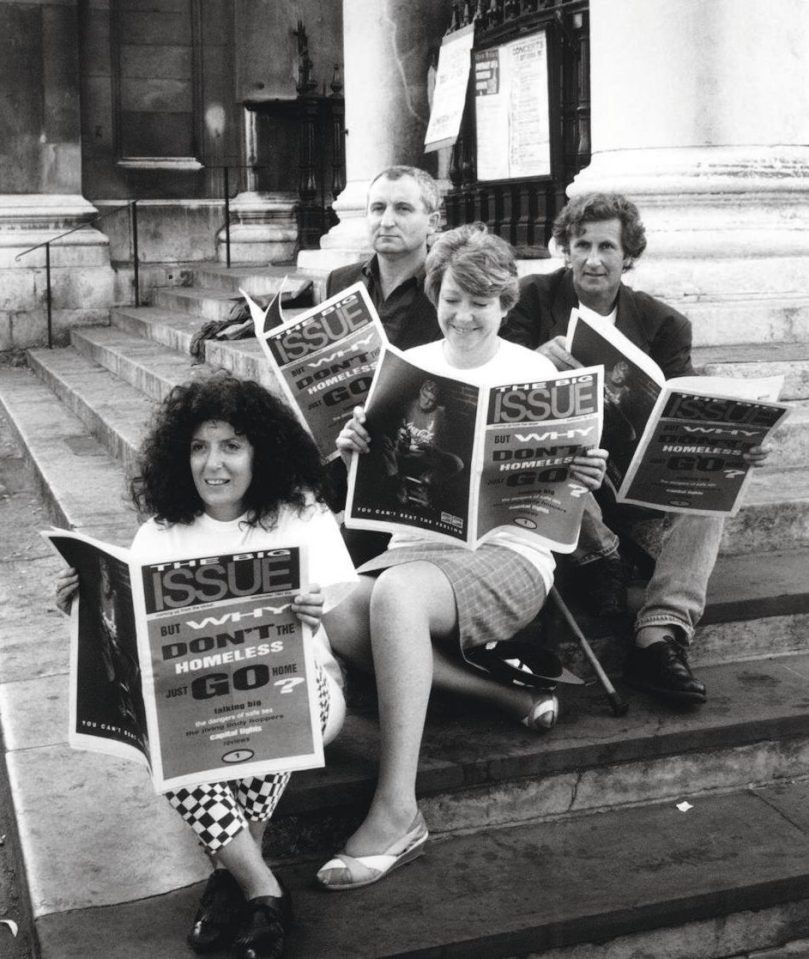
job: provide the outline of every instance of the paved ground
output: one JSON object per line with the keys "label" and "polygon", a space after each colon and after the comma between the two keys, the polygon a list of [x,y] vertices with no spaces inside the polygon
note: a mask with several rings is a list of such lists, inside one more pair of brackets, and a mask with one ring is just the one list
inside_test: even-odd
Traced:
{"label": "paved ground", "polygon": [[[7,581],[10,564],[26,563],[33,554],[44,555],[47,551],[34,540],[19,535],[22,524],[32,531],[50,526],[4,420],[0,417],[0,541],[3,545],[3,553],[0,557],[0,580]],[[7,924],[0,925],[0,955],[5,959],[28,959],[35,955],[29,902],[26,890],[4,758],[0,763],[0,920],[12,920],[18,927],[17,937],[13,936]]]}

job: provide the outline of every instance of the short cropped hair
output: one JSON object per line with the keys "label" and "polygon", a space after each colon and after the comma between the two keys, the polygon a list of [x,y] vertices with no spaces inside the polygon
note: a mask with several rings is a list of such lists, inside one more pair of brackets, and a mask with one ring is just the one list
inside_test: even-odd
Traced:
{"label": "short cropped hair", "polygon": [[252,479],[243,499],[248,525],[271,528],[276,521],[279,507],[284,503],[303,510],[309,490],[320,502],[323,498],[323,471],[318,451],[312,439],[288,406],[258,383],[224,374],[216,375],[174,387],[155,413],[140,450],[137,472],[130,482],[131,498],[140,512],[166,523],[190,523],[204,512],[204,504],[195,487],[190,464],[191,440],[199,425],[211,421],[226,422],[253,446]]}
{"label": "short cropped hair", "polygon": [[447,270],[451,268],[453,276],[462,289],[474,296],[490,297],[497,296],[504,310],[510,310],[517,301],[519,294],[519,284],[514,252],[508,243],[496,235],[489,233],[485,224],[477,222],[455,228],[439,235],[427,257],[425,265],[425,291],[432,304],[437,305],[443,279]]}
{"label": "short cropped hair", "polygon": [[637,206],[624,195],[617,193],[606,193],[597,192],[581,194],[573,197],[556,217],[552,230],[553,237],[564,252],[569,253],[571,239],[581,235],[586,223],[617,219],[621,222],[621,240],[624,253],[631,261],[637,260],[646,248],[645,230]]}
{"label": "short cropped hair", "polygon": [[418,184],[421,198],[427,213],[435,213],[441,209],[442,197],[438,183],[429,173],[422,169],[413,166],[401,165],[394,165],[383,170],[373,178],[368,188],[381,179],[397,180],[406,176],[412,177]]}

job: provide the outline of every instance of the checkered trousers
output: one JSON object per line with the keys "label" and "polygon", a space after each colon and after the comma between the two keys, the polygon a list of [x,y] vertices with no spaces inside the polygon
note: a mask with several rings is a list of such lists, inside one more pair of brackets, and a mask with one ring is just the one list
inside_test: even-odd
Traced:
{"label": "checkered trousers", "polygon": [[[166,794],[168,800],[192,828],[207,851],[214,853],[230,842],[250,821],[263,822],[270,819],[290,779],[289,771],[272,775],[202,785],[189,789],[182,789]],[[325,729],[328,720],[331,701],[331,693],[325,671],[317,664],[316,673],[318,701],[320,709],[321,730]]]}

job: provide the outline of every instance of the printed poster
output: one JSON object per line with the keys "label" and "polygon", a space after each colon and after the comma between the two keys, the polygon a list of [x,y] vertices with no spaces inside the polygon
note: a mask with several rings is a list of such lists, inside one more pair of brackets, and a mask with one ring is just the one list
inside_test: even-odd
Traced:
{"label": "printed poster", "polygon": [[477,148],[477,176],[480,181],[526,178],[551,175],[551,165],[547,38],[544,30],[493,48],[474,52],[474,75]]}

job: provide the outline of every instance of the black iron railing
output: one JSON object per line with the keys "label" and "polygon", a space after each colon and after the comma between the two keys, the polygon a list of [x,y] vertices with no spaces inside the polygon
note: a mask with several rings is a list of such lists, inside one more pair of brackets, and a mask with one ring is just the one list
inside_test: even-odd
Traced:
{"label": "black iron railing", "polygon": [[47,327],[47,344],[49,349],[53,346],[52,315],[53,305],[52,282],[51,247],[59,241],[70,235],[95,224],[106,217],[127,208],[130,210],[130,229],[132,234],[134,266],[135,305],[139,305],[139,291],[137,221],[137,201],[133,200],[103,212],[50,239],[34,245],[17,255],[15,261],[19,260],[33,252],[44,247],[45,251]]}
{"label": "black iron railing", "polygon": [[471,76],[461,129],[451,155],[448,174],[452,185],[445,200],[448,227],[473,220],[483,220],[491,230],[511,242],[524,257],[545,257],[553,219],[565,202],[567,185],[590,160],[589,33],[589,0],[454,0],[447,35],[474,22],[474,51],[486,51],[539,31],[545,31],[548,63],[548,102],[550,173],[506,179],[478,179],[478,165],[474,75]]}

